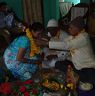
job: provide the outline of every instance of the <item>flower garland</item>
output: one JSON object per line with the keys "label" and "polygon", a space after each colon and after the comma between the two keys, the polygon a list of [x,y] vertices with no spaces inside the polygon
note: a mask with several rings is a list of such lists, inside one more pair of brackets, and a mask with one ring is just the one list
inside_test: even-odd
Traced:
{"label": "flower garland", "polygon": [[[42,96],[42,92],[41,92],[41,85],[40,85],[40,82],[39,83],[35,83],[34,81],[31,80],[27,80],[23,82],[20,82],[20,84],[18,84],[19,86],[16,86],[13,88],[14,90],[13,90],[13,94],[12,95],[14,95],[14,96]],[[18,82],[19,83],[19,82]],[[16,83],[17,84],[17,83]]]}
{"label": "flower garland", "polygon": [[32,57],[36,54],[39,54],[40,52],[40,47],[38,47],[33,39],[33,37],[28,27],[26,30],[26,34],[30,41],[31,47],[30,53],[30,57]]}
{"label": "flower garland", "polygon": [[18,81],[10,83],[11,82],[6,82],[1,84],[0,89],[0,94],[3,94],[0,96],[42,96],[41,87],[41,83],[40,82],[36,83],[34,81],[30,80],[25,80],[27,81]]}

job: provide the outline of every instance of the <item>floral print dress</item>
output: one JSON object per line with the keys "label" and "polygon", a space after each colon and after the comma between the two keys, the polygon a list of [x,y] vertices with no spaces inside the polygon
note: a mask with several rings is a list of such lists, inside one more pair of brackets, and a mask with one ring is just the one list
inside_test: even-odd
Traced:
{"label": "floral print dress", "polygon": [[[16,58],[19,48],[25,48],[26,49],[25,58],[30,58],[29,54],[30,52],[30,43],[29,39],[25,36],[19,36],[21,37],[17,37],[8,47],[5,51],[4,54],[4,61],[7,68],[11,71],[14,76],[14,77],[19,78],[22,80],[26,80],[31,78],[33,72],[34,73],[36,71],[37,67],[37,65],[33,64],[22,63],[22,62],[16,60]],[[32,58],[30,59],[35,59],[35,56]]]}

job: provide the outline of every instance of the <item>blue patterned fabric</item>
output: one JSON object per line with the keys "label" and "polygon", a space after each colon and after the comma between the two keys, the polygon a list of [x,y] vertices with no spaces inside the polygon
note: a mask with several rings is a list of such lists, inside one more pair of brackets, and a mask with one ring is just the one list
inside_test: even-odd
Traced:
{"label": "blue patterned fabric", "polygon": [[[29,39],[25,36],[21,36],[17,38],[16,38],[5,51],[4,54],[4,58],[5,64],[10,71],[11,71],[14,76],[15,77],[20,78],[22,80],[26,80],[31,78],[32,74],[36,71],[37,67],[37,65],[33,64],[22,63],[22,62],[16,60],[16,58],[19,48],[25,48],[26,49],[25,58],[29,58],[30,60],[29,56],[30,48],[30,43]],[[36,56],[32,58],[30,59],[37,59],[39,58],[35,58]]]}

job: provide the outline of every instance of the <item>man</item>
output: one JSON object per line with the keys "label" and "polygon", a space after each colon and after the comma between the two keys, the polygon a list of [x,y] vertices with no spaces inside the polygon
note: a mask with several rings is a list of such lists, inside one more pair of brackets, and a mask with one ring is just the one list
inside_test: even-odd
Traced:
{"label": "man", "polygon": [[0,2],[0,36],[4,38],[7,44],[9,44],[11,40],[12,37],[13,39],[14,35],[14,34],[18,33],[20,30],[19,26],[17,25],[21,25],[20,22],[21,24],[20,20],[16,19],[18,18],[16,17],[14,12],[8,8],[8,6],[6,2]]}
{"label": "man", "polygon": [[0,36],[4,38],[6,41],[8,45],[10,41],[10,32],[9,34],[8,30],[6,30],[7,25],[6,24],[7,20],[6,22],[6,18],[7,10],[8,10],[7,3],[5,2],[1,2],[0,5]]}
{"label": "man", "polygon": [[[50,39],[50,41],[61,40],[59,41],[64,41],[64,38],[65,40],[68,36],[68,33],[64,32],[66,31],[61,30],[59,25],[57,21],[58,20],[52,19],[51,18],[48,22],[47,27],[48,36]],[[67,54],[67,51],[60,51],[56,50],[58,51],[54,50],[50,50],[49,48],[44,48],[45,58],[46,60],[43,61],[43,64],[46,64],[50,67],[55,67],[55,62],[59,60],[64,60]]]}
{"label": "man", "polygon": [[[70,22],[69,28],[69,32],[70,36],[63,42],[64,41],[50,41],[49,44],[49,48],[52,49],[70,50],[70,53],[71,61],[64,61],[62,62],[58,61],[55,65],[56,68],[62,71],[67,71],[68,64],[69,65],[71,65],[72,66],[74,71],[78,73],[81,81],[83,82],[87,82],[90,83],[95,84],[95,75],[94,77],[95,71],[95,57],[92,49],[91,46],[88,33],[84,31],[85,26],[83,18],[79,16],[79,17],[76,18]],[[87,83],[83,84],[86,85],[87,85]]]}
{"label": "man", "polygon": [[[87,32],[85,32],[85,24],[83,19],[80,15],[79,17],[77,17],[73,20],[70,22],[69,27],[69,35],[64,41],[58,40],[46,41],[41,42],[41,43],[43,46],[47,46],[50,48],[48,49],[64,50],[68,50],[70,54],[69,56],[69,60],[57,61],[55,65],[55,68],[64,72],[69,73],[67,70],[69,65],[72,69],[73,67],[73,71],[71,71],[69,75],[72,80],[76,85],[76,81],[74,79],[74,74],[73,74],[74,72],[77,73],[81,82],[80,85],[81,90],[87,90],[86,89],[88,86],[90,91],[93,87],[95,83],[95,56],[93,52],[92,47],[90,43],[89,36]],[[82,85],[87,87],[83,87],[83,89],[82,89]]]}

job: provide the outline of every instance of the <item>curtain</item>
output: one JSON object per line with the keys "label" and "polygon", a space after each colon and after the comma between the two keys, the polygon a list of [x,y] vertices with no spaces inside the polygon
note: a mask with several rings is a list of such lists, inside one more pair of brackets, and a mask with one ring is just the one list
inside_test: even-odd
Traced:
{"label": "curtain", "polygon": [[85,8],[76,7],[72,7],[71,12],[71,20],[72,20],[77,17],[79,16],[83,16],[87,13],[88,9],[88,8],[83,7]]}
{"label": "curtain", "polygon": [[59,4],[59,0],[43,0],[43,6],[44,20],[44,25],[47,26],[48,21],[53,18],[57,20],[60,18]]}
{"label": "curtain", "polygon": [[30,24],[32,22],[37,21],[42,22],[42,6],[41,8],[42,5],[41,0],[23,0],[23,4],[24,14],[24,20],[27,21],[25,22]]}
{"label": "curtain", "polygon": [[72,4],[68,2],[60,2],[59,7],[60,5],[60,9],[61,15],[62,17],[66,15],[72,6]]}

